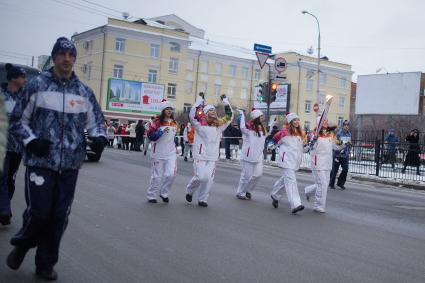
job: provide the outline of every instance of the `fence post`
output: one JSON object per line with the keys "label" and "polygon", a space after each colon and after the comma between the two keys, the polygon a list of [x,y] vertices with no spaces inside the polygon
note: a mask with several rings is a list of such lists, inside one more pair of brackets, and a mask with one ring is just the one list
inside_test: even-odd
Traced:
{"label": "fence post", "polygon": [[375,175],[378,176],[379,176],[380,164],[380,160],[381,144],[380,140],[376,138],[375,141],[375,162],[376,166]]}

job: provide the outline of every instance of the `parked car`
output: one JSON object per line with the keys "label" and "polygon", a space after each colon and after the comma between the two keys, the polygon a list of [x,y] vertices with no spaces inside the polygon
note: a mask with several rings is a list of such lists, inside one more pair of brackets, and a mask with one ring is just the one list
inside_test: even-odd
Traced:
{"label": "parked car", "polygon": [[[13,65],[21,67],[26,71],[28,81],[32,79],[34,77],[40,74],[40,72],[38,69],[28,66],[17,64],[13,64],[12,62]],[[0,83],[7,82],[5,66],[7,64],[4,62],[0,62]]]}

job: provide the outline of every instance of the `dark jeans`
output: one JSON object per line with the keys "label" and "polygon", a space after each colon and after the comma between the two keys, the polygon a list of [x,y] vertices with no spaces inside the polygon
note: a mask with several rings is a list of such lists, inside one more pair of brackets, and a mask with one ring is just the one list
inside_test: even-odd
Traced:
{"label": "dark jeans", "polygon": [[16,174],[19,168],[20,163],[23,156],[19,153],[8,151],[4,159],[3,168],[3,172],[0,176],[0,214],[11,214],[11,200],[15,191],[15,182]]}
{"label": "dark jeans", "polygon": [[344,186],[346,181],[348,170],[348,166],[349,162],[348,158],[334,158],[333,165],[330,177],[330,181],[329,186],[334,186],[335,184],[336,176],[338,172],[339,168],[340,165],[342,169],[342,171],[338,178],[337,185],[340,186]]}
{"label": "dark jeans", "polygon": [[226,159],[230,159],[231,157],[230,149],[231,139],[229,138],[225,138],[224,141],[225,153]]}
{"label": "dark jeans", "polygon": [[25,179],[26,187],[25,196],[27,207],[23,215],[23,224],[21,229],[11,240],[11,244],[15,246],[28,249],[37,247],[35,259],[36,267],[42,270],[51,270],[58,260],[60,241],[68,223],[68,217],[71,211],[78,174],[78,170],[70,170],[59,173],[48,169],[32,167],[27,167]]}

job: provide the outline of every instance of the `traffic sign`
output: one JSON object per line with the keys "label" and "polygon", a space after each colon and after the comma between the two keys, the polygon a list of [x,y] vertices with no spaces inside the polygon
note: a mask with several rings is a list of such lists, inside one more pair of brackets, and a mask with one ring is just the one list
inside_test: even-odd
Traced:
{"label": "traffic sign", "polygon": [[319,107],[318,103],[315,103],[313,107],[313,111],[317,113],[319,111]]}
{"label": "traffic sign", "polygon": [[272,52],[272,47],[270,46],[263,45],[255,43],[254,46],[254,50],[255,52],[259,52],[269,54],[273,53]]}
{"label": "traffic sign", "polygon": [[278,73],[281,73],[285,71],[287,67],[287,62],[283,57],[279,57],[275,59],[275,68]]}
{"label": "traffic sign", "polygon": [[256,52],[256,55],[261,69],[263,68],[266,62],[269,57],[269,54],[258,52]]}

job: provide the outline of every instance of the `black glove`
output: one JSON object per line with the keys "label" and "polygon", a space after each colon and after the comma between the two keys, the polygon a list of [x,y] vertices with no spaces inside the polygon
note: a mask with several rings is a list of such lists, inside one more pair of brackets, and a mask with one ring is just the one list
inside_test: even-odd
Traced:
{"label": "black glove", "polygon": [[107,144],[107,140],[105,137],[101,136],[100,137],[96,137],[90,138],[92,142],[90,145],[90,148],[95,152],[99,154],[101,154],[102,153],[104,148]]}
{"label": "black glove", "polygon": [[51,141],[44,139],[36,138],[29,142],[26,147],[30,152],[39,157],[41,157],[46,156],[49,152],[50,146],[52,143]]}

